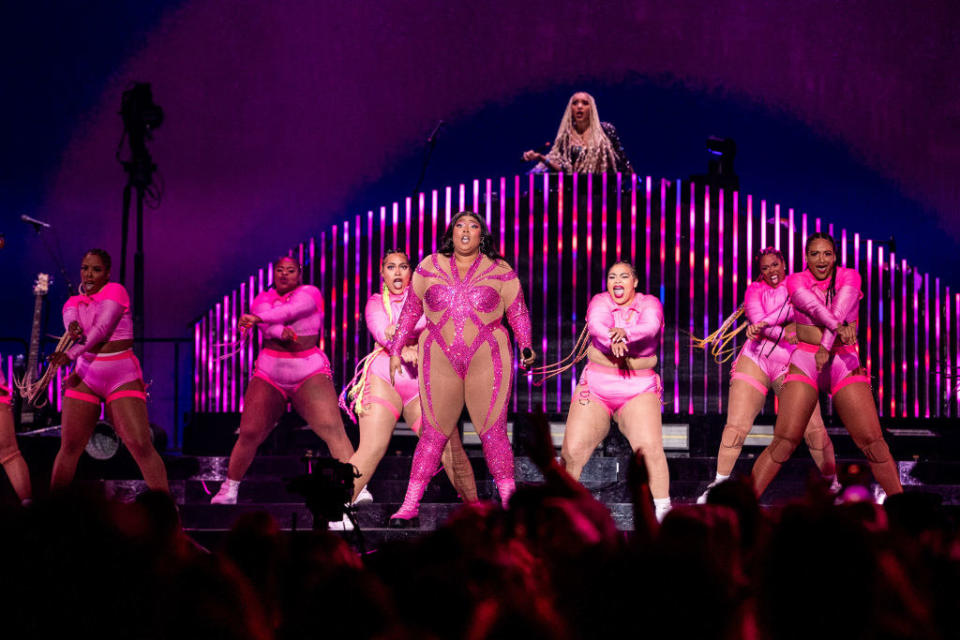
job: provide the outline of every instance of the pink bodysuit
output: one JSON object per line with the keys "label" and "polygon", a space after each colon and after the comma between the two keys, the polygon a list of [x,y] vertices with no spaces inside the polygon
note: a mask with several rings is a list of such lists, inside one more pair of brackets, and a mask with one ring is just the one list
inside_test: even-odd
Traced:
{"label": "pink bodysuit", "polygon": [[[390,353],[397,356],[415,332],[422,316],[426,315],[426,329],[419,337],[420,369],[419,379],[423,426],[415,455],[406,497],[396,519],[414,518],[426,484],[439,467],[441,453],[462,409],[465,395],[475,430],[479,434],[488,466],[496,482],[501,499],[505,503],[514,489],[513,455],[506,432],[506,417],[511,388],[512,356],[509,337],[501,322],[505,313],[520,349],[531,347],[531,323],[516,273],[504,262],[479,255],[462,277],[454,257],[435,253],[422,261],[415,272],[411,293],[403,306]],[[441,425],[437,415],[438,407],[442,408],[449,423]],[[485,415],[478,415],[477,407],[487,398]],[[438,382],[436,367],[444,372],[445,379]],[[490,377],[468,379],[475,366],[476,375]]]}
{"label": "pink bodysuit", "polygon": [[[747,358],[753,361],[766,375],[771,383],[788,373],[790,358],[796,347],[788,342],[784,336],[785,326],[794,321],[794,310],[790,300],[789,290],[784,282],[773,288],[765,280],[761,279],[751,283],[747,288],[743,305],[745,314],[750,324],[764,322],[768,325],[761,331],[759,339],[747,340],[736,360]],[[731,376],[731,380],[740,380],[749,384],[765,395],[768,390],[767,385],[749,374],[738,372],[735,361]]]}
{"label": "pink bodysuit", "polygon": [[[313,285],[301,285],[282,297],[272,288],[258,295],[251,306],[250,313],[260,318],[260,327],[265,337],[280,341],[284,328],[289,328],[298,336],[319,335],[322,323],[322,293]],[[253,377],[262,379],[280,392],[287,401],[307,379],[317,375],[333,376],[328,359],[317,346],[305,350],[292,352],[266,348],[261,350],[256,363]]]}
{"label": "pink bodysuit", "polygon": [[[637,292],[628,305],[618,305],[607,291],[593,296],[587,310],[586,323],[594,347],[614,360],[608,331],[613,328],[623,328],[626,333],[627,357],[649,357],[658,353],[663,322],[663,311],[661,302],[657,297]],[[614,415],[630,400],[644,393],[654,393],[661,398],[662,390],[660,376],[652,369],[630,370],[588,362],[579,381],[577,400],[584,404],[594,400],[600,403],[610,415]]]}
{"label": "pink bodysuit", "polygon": [[830,352],[830,358],[818,374],[814,358],[819,346],[801,343],[791,356],[790,363],[801,370],[803,374],[787,374],[786,381],[799,381],[834,394],[846,385],[856,382],[870,382],[870,377],[859,372],[861,368],[856,345],[835,345],[836,329],[844,323],[856,323],[859,312],[859,302],[862,297],[860,275],[854,270],[836,266],[835,294],[828,305],[826,300],[830,279],[819,281],[807,270],[789,276],[786,282],[795,311],[796,324],[817,326],[824,330],[820,345]]}
{"label": "pink bodysuit", "polygon": [[76,360],[76,373],[93,394],[87,393],[74,389],[67,389],[65,397],[96,404],[102,399],[108,403],[123,397],[146,398],[142,390],[132,390],[115,391],[121,386],[133,381],[142,380],[140,365],[132,349],[111,353],[95,353],[90,350],[102,343],[133,339],[133,324],[128,293],[122,285],[110,282],[94,295],[81,294],[70,297],[64,305],[62,314],[64,324],[68,331],[72,322],[77,321],[84,332],[80,341],[64,353],[72,360]]}
{"label": "pink bodysuit", "polygon": [[[340,398],[340,404],[353,419],[352,408],[357,399],[364,408],[373,402],[386,406],[398,421],[401,414],[390,401],[374,394],[370,381],[370,375],[376,376],[389,385],[390,381],[389,364],[390,360],[389,349],[391,341],[386,335],[387,326],[397,323],[404,303],[410,290],[409,285],[402,295],[388,294],[389,314],[384,302],[384,294],[374,294],[368,299],[365,309],[365,318],[367,327],[376,344],[376,348],[367,357],[370,362],[364,362],[357,374],[344,390]],[[419,385],[416,365],[404,362],[401,369],[395,376],[393,387],[401,398],[401,409],[419,397]],[[407,341],[407,345],[416,345],[420,334],[426,325],[426,317],[421,317]],[[346,402],[346,393],[358,383],[361,378],[364,382],[362,393],[351,403]],[[419,434],[420,419],[410,427]]]}

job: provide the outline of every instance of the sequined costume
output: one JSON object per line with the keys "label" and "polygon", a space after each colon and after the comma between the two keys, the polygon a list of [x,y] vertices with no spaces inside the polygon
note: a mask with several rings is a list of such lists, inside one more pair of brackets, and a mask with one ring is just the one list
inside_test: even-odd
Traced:
{"label": "sequined costume", "polygon": [[[655,355],[659,349],[663,318],[662,304],[657,297],[637,292],[628,305],[618,305],[607,291],[592,297],[587,310],[586,323],[594,348],[614,359],[610,351],[611,345],[609,333],[612,328],[623,328],[626,333],[627,357],[643,357]],[[639,370],[625,370],[589,362],[583,371],[577,391],[581,401],[596,400],[612,415],[616,414],[624,405],[636,396],[646,393],[655,393],[659,398],[662,394],[662,387],[659,375],[653,369]]]}
{"label": "sequined costume", "polygon": [[110,353],[98,353],[91,350],[95,347],[109,341],[129,340],[133,338],[133,324],[128,293],[122,285],[110,282],[92,295],[81,294],[70,297],[63,307],[63,321],[67,330],[75,320],[83,330],[83,339],[65,352],[68,358],[76,361],[76,374],[94,394],[86,393],[70,387],[65,392],[65,397],[96,404],[103,400],[108,403],[123,397],[134,397],[145,399],[145,393],[140,390],[128,390],[116,391],[119,387],[130,382],[143,379],[138,360],[131,349]]}
{"label": "sequined costume", "polygon": [[422,316],[426,315],[426,330],[421,333],[418,346],[420,375],[419,380],[423,425],[414,458],[406,498],[394,518],[407,519],[416,517],[420,500],[429,481],[438,468],[444,446],[466,404],[502,501],[506,503],[514,489],[513,457],[506,431],[507,407],[511,389],[512,359],[510,340],[501,320],[505,312],[520,349],[531,347],[531,323],[516,273],[502,260],[493,261],[480,254],[462,277],[453,256],[433,254],[421,262],[413,276],[412,291],[402,309],[390,353],[397,357]]}
{"label": "sequined costume", "polygon": [[[601,122],[600,126],[607,141],[596,149],[586,148],[577,144],[569,136],[559,135],[550,151],[546,156],[546,160],[559,167],[563,173],[594,173],[601,172],[600,168],[610,172],[633,173],[633,168],[626,154],[614,125],[608,122]],[[549,170],[542,162],[535,167],[535,172],[541,172]]]}
{"label": "sequined costume", "polygon": [[[318,335],[321,327],[322,293],[313,285],[302,285],[282,296],[272,288],[258,295],[251,306],[251,313],[260,318],[260,327],[265,337],[279,340],[285,328],[291,329],[297,336]],[[289,400],[305,381],[316,375],[332,376],[330,364],[325,354],[317,346],[301,351],[283,351],[266,348],[261,351],[256,362],[254,377],[259,378],[271,385]]]}

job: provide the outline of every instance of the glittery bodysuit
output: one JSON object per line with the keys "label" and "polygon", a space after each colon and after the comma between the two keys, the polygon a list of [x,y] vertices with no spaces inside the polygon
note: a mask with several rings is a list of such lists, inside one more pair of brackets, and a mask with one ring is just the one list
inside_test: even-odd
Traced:
{"label": "glittery bodysuit", "polygon": [[507,501],[514,488],[513,457],[506,433],[506,417],[511,388],[512,354],[509,336],[501,321],[505,312],[519,347],[523,349],[531,346],[531,323],[516,273],[504,262],[479,255],[462,276],[453,257],[435,254],[423,260],[413,276],[412,289],[401,312],[390,353],[397,356],[422,315],[426,315],[426,330],[421,333],[418,348],[420,364],[419,384],[423,422],[421,437],[416,450],[406,497],[395,518],[408,519],[416,516],[420,499],[429,480],[438,468],[443,446],[454,429],[465,403],[482,444],[485,456],[503,502]]}

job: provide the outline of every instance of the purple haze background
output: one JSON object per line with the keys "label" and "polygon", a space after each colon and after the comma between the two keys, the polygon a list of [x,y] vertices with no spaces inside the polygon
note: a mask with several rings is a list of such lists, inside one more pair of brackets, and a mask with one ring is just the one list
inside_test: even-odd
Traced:
{"label": "purple haze background", "polygon": [[[99,245],[119,257],[120,195],[125,178],[114,156],[120,132],[119,95],[133,80],[149,81],[167,116],[150,147],[166,186],[162,205],[146,214],[147,335],[186,336],[190,321],[257,266],[342,217],[404,197],[416,181],[425,138],[439,119],[446,121],[425,187],[522,171],[518,153],[552,138],[565,100],[574,89],[585,88],[597,96],[601,118],[615,122],[639,172],[673,179],[704,171],[703,138],[712,133],[733,137],[740,144],[737,165],[744,191],[808,212],[879,240],[896,233],[900,257],[956,285],[960,232],[953,223],[960,198],[960,89],[951,75],[960,50],[958,13],[949,2],[622,2],[278,2],[196,0],[110,4],[43,3],[6,10],[4,56],[11,68],[11,101],[4,105],[3,226],[10,247],[1,254],[8,278],[2,334],[27,336],[31,308],[29,286],[35,272],[54,268],[41,242],[16,218],[23,212],[54,223],[71,277],[84,249]],[[48,328],[60,330],[55,307]],[[62,302],[66,289],[55,289],[52,299]]]}

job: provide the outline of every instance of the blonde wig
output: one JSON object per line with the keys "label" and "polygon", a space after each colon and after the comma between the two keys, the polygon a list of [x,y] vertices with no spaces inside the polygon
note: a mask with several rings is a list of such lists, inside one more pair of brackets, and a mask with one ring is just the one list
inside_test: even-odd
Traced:
{"label": "blonde wig", "polygon": [[[585,92],[576,92],[569,100],[565,110],[552,148],[547,157],[549,161],[560,167],[562,171],[569,173],[600,173],[610,171],[616,171],[617,167],[615,154],[611,142],[604,132],[601,125],[595,100],[592,95]],[[572,104],[578,94],[587,95],[590,107],[588,128],[581,136],[585,145],[574,159],[572,152],[575,130],[573,125]]]}

